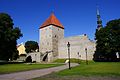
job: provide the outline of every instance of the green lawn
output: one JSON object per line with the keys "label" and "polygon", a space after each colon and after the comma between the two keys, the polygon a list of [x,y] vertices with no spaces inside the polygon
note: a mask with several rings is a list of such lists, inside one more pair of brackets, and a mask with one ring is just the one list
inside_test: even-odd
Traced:
{"label": "green lawn", "polygon": [[90,61],[88,65],[87,66],[84,61],[84,64],[82,61],[81,65],[78,66],[73,68],[70,70],[67,69],[59,72],[57,73],[56,74],[56,75],[65,76],[79,75],[86,76],[94,76],[92,75],[96,76],[94,75],[107,76],[112,76],[110,75],[115,76],[120,76],[120,62],[94,62]]}
{"label": "green lawn", "polygon": [[[66,63],[64,62],[68,59],[58,59],[53,62],[55,63]],[[69,62],[74,63],[79,63],[77,62],[81,60],[73,58],[69,60],[71,61]]]}
{"label": "green lawn", "polygon": [[86,65],[85,61],[81,61],[81,64],[79,66],[75,67],[70,70],[68,69],[58,72],[53,73],[48,75],[43,76],[43,77],[32,79],[33,80],[90,80],[88,79],[93,80],[99,80],[97,79],[102,80],[110,80],[108,79],[113,80],[120,80],[120,62],[97,62],[89,61],[89,63],[90,64]]}
{"label": "green lawn", "polygon": [[51,67],[59,66],[62,64],[3,64],[5,65],[0,65],[0,74],[8,73],[15,72],[24,71],[36,69],[48,68]]}

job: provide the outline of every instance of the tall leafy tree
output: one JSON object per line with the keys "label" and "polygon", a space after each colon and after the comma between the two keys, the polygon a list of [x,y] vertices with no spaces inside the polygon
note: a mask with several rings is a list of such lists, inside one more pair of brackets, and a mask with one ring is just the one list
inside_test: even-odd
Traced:
{"label": "tall leafy tree", "polygon": [[115,58],[117,58],[116,53],[118,52],[120,55],[120,19],[115,19],[117,20],[113,20],[109,21],[105,27],[100,29],[101,30],[96,30],[95,37],[96,35],[96,45],[97,43],[96,47],[96,50],[94,56],[94,60],[97,61],[114,61],[118,60]]}
{"label": "tall leafy tree", "polygon": [[4,13],[0,13],[0,60],[7,60],[11,59],[11,60],[16,58],[16,56],[18,53],[16,46],[17,44],[17,39],[19,39],[22,35],[22,34],[19,28],[17,27],[13,27],[14,24],[12,19],[8,14]]}
{"label": "tall leafy tree", "polygon": [[34,52],[38,51],[39,47],[37,42],[35,41],[27,41],[25,44],[25,49],[26,53]]}

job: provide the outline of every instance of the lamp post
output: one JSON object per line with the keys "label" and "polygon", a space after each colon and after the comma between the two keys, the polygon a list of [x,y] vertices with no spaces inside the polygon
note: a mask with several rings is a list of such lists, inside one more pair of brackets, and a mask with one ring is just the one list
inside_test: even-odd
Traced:
{"label": "lamp post", "polygon": [[78,55],[78,64],[80,64],[80,60],[79,62],[80,58],[79,60],[80,55],[79,57],[79,52],[77,53]]}
{"label": "lamp post", "polygon": [[86,63],[88,66],[87,54],[87,48],[85,48],[86,56]]}
{"label": "lamp post", "polygon": [[68,53],[69,63],[69,69],[71,69],[70,64],[70,44],[69,41],[67,45],[68,49]]}

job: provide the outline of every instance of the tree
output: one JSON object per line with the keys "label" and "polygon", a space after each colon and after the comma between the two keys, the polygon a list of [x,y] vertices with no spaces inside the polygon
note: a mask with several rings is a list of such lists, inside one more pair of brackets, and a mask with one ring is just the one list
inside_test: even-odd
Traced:
{"label": "tree", "polygon": [[17,49],[16,52],[13,53],[12,60],[17,60],[18,57],[19,59],[19,51]]}
{"label": "tree", "polygon": [[115,20],[110,21],[106,24],[107,25],[99,30],[96,30],[95,36],[96,38],[96,45],[97,43],[96,47],[96,50],[94,56],[94,60],[97,61],[116,61],[117,59],[116,53],[118,52],[120,56],[120,19],[117,19]]}
{"label": "tree", "polygon": [[27,41],[25,44],[25,49],[26,53],[35,52],[37,52],[35,51],[39,49],[38,43],[34,41]]}
{"label": "tree", "polygon": [[17,38],[18,40],[21,36],[22,38],[22,34],[19,28],[17,27],[15,27],[14,29],[13,24],[14,26],[12,18],[7,14],[5,13],[0,13],[0,60],[7,60],[12,59],[10,60],[15,59],[12,57],[14,57],[18,54],[17,51],[16,44],[17,46]]}

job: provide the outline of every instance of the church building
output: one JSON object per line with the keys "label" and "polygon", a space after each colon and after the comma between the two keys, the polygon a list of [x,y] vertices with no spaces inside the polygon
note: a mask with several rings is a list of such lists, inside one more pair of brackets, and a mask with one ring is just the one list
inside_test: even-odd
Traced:
{"label": "church building", "polygon": [[68,49],[67,44],[69,41],[70,45],[70,57],[73,58],[77,59],[79,58],[83,60],[86,60],[87,57],[88,60],[92,60],[93,59],[93,55],[95,50],[95,47],[96,45],[94,41],[90,40],[86,34],[79,35],[67,37],[64,37],[64,27],[56,17],[53,12],[52,14],[51,12],[51,14],[45,22],[40,26],[39,31],[39,49],[41,57],[40,56],[40,61],[45,61],[49,62],[53,61],[57,59],[63,59],[63,58],[67,59],[68,57]]}

